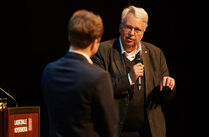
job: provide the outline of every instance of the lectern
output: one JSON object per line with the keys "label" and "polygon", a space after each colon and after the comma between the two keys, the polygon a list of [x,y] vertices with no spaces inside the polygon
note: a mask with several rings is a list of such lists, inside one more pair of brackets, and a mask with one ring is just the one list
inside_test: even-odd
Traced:
{"label": "lectern", "polygon": [[40,137],[40,107],[38,106],[27,106],[23,107],[12,107],[5,110],[0,110],[0,137]]}

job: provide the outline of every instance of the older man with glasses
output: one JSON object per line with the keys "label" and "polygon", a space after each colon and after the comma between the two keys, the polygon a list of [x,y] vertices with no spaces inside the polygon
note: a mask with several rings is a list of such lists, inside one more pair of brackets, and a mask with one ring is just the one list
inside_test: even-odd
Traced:
{"label": "older man with glasses", "polygon": [[165,57],[161,49],[153,45],[153,44],[141,41],[148,25],[148,14],[144,9],[133,6],[129,6],[122,11],[121,20],[119,27],[120,36],[116,39],[109,40],[101,43],[98,52],[93,57],[93,62],[110,73],[114,92],[115,103],[117,107],[119,117],[118,130],[118,137],[165,137],[166,135],[165,119],[162,110],[162,105],[173,98],[175,95],[175,80],[169,76],[169,71],[167,66]]}

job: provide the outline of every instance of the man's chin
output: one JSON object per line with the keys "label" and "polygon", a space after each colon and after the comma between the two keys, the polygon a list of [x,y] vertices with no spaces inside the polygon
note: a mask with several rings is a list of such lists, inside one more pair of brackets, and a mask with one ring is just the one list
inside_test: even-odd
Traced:
{"label": "man's chin", "polygon": [[133,42],[126,42],[126,46],[128,47],[132,47],[136,44]]}

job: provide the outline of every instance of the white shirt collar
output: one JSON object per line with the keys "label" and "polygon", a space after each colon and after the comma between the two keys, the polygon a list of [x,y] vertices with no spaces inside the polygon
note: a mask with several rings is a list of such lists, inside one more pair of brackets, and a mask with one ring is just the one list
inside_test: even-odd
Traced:
{"label": "white shirt collar", "polygon": [[69,52],[71,52],[79,54],[83,56],[87,59],[90,64],[94,64],[93,63],[89,56],[86,54],[82,52],[76,51],[70,48]]}
{"label": "white shirt collar", "polygon": [[119,38],[119,41],[121,50],[121,54],[125,53],[125,56],[131,61],[135,59],[136,54],[140,51],[141,52],[142,51],[141,44],[140,42],[139,47],[137,51],[133,54],[127,53],[123,47],[120,36]]}

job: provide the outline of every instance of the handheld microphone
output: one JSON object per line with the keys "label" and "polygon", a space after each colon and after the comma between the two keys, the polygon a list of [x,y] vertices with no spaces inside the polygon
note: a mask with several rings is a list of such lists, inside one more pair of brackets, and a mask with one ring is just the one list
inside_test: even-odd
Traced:
{"label": "handheld microphone", "polygon": [[[139,63],[143,64],[142,58],[141,57],[140,52],[136,54],[135,59],[136,64]],[[141,90],[141,86],[142,82],[141,77],[138,77],[137,82],[138,89]]]}
{"label": "handheld microphone", "polygon": [[16,107],[18,107],[18,105],[14,97],[12,96],[4,90],[1,88],[0,89],[2,91],[8,96],[12,99],[14,100]]}

